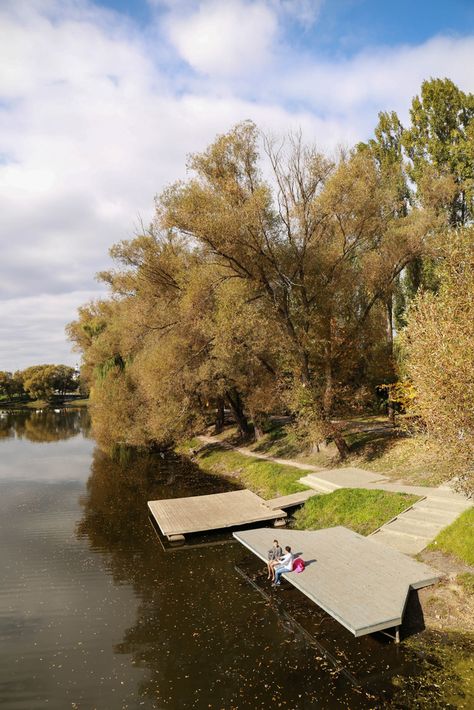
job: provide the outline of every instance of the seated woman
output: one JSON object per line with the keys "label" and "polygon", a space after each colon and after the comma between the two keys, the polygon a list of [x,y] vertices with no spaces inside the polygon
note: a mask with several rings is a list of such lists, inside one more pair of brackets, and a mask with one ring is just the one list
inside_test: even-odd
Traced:
{"label": "seated woman", "polygon": [[273,540],[273,546],[268,552],[268,561],[267,563],[268,579],[274,579],[274,568],[280,563],[280,559],[283,555],[283,551],[277,539]]}
{"label": "seated woman", "polygon": [[274,570],[274,586],[280,586],[280,579],[281,575],[285,572],[291,572],[292,570],[294,556],[291,551],[291,546],[285,546],[285,550],[286,554],[281,558],[280,563]]}

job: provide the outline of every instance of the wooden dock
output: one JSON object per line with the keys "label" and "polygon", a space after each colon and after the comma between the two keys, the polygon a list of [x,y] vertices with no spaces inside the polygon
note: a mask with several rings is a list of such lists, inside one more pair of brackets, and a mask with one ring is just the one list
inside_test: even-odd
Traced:
{"label": "wooden dock", "polygon": [[236,527],[259,522],[273,520],[277,521],[285,518],[287,514],[282,509],[268,506],[262,498],[247,489],[224,493],[180,498],[149,501],[148,506],[162,533],[172,541],[183,540],[185,534],[225,528]]}
{"label": "wooden dock", "polygon": [[[290,545],[294,553],[302,557],[307,565],[303,573],[285,573],[283,577],[356,636],[362,635],[393,628],[397,630],[402,623],[405,606],[410,589],[418,589],[432,584],[439,580],[439,575],[429,567],[412,559],[397,551],[379,544],[343,527],[335,527],[316,531],[285,530],[280,536],[282,545]],[[274,535],[273,529],[261,528],[251,530],[234,532],[233,536],[256,555],[265,561]]]}

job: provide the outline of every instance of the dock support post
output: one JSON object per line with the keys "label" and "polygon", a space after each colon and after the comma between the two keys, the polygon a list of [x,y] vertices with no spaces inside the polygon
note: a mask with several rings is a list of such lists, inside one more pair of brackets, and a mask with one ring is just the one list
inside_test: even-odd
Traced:
{"label": "dock support post", "polygon": [[281,519],[276,519],[274,522],[274,527],[284,527],[286,524],[286,520],[283,518],[279,518]]}
{"label": "dock support post", "polygon": [[398,625],[395,630],[395,643],[398,644],[400,643],[400,628]]}

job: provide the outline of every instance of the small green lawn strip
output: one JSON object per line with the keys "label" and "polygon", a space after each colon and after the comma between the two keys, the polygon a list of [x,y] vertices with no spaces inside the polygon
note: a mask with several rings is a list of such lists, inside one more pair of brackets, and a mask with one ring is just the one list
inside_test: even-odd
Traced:
{"label": "small green lawn strip", "polygon": [[419,500],[417,496],[378,490],[354,489],[345,488],[337,490],[330,494],[322,495],[311,498],[295,514],[295,529],[313,530],[337,526],[344,526],[363,535],[368,535]]}
{"label": "small green lawn strip", "polygon": [[430,549],[439,550],[455,556],[462,561],[469,565],[474,565],[474,508],[470,508],[463,513],[449,526],[443,530],[430,545]]}
{"label": "small green lawn strip", "polygon": [[224,450],[218,447],[210,447],[202,450],[197,457],[198,463],[204,470],[225,475],[234,474],[249,489],[266,499],[290,494],[308,489],[297,481],[309,472],[289,466],[246,456],[234,451]]}

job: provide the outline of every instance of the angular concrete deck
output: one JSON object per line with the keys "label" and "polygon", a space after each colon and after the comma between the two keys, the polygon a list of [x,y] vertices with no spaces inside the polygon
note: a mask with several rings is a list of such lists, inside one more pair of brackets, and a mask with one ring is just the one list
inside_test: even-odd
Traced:
{"label": "angular concrete deck", "polygon": [[268,500],[265,501],[265,504],[272,509],[279,508],[289,508],[295,506],[301,505],[304,503],[310,498],[320,494],[318,491],[310,489],[302,491]]}
{"label": "angular concrete deck", "polygon": [[[302,531],[286,530],[280,536],[283,545],[290,545],[294,553],[299,553],[308,565],[303,573],[284,573],[285,579],[314,602],[356,636],[360,636],[401,625],[409,591],[433,584],[439,579],[439,575],[432,569],[392,549],[385,547],[343,527],[337,527],[314,531]],[[234,532],[233,536],[256,555],[266,561],[275,530],[265,528]]]}
{"label": "angular concrete deck", "polygon": [[232,492],[191,497],[148,501],[148,506],[162,533],[170,539],[178,539],[188,533],[193,533],[238,526],[264,521],[285,518],[287,514],[282,509],[269,507],[263,499],[246,489]]}

